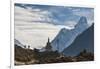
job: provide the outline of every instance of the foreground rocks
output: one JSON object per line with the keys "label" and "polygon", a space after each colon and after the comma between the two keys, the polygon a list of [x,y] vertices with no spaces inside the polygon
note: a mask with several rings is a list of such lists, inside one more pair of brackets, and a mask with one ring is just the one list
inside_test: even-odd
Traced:
{"label": "foreground rocks", "polygon": [[41,64],[56,63],[71,62],[87,61],[93,61],[94,59],[94,54],[86,51],[86,50],[83,51],[78,54],[79,55],[73,56],[66,56],[62,55],[56,51],[49,51],[39,52],[38,49],[30,50],[32,49],[25,49],[20,47],[16,45],[15,46],[15,63],[14,61],[15,65],[24,65],[37,64]]}

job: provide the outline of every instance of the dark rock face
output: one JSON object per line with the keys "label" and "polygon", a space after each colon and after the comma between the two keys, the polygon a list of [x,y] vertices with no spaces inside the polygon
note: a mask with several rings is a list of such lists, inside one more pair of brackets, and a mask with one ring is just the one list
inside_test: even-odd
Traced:
{"label": "dark rock face", "polygon": [[85,49],[86,49],[87,53],[88,52],[94,53],[94,25],[91,26],[91,27],[86,30],[81,34],[78,36],[77,37],[71,45],[65,49],[64,49],[63,53],[67,56],[75,56]]}

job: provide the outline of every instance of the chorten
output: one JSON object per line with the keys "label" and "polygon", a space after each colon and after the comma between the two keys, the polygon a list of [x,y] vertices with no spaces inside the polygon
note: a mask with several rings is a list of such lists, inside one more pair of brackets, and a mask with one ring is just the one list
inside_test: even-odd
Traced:
{"label": "chorten", "polygon": [[45,48],[47,52],[48,51],[52,51],[52,48],[49,37],[48,40],[48,41]]}

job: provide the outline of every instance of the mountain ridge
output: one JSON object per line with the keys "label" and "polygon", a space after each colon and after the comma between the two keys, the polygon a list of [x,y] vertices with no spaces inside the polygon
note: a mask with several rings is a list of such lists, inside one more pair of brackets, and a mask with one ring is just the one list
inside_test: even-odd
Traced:
{"label": "mountain ridge", "polygon": [[63,53],[67,56],[74,56],[80,53],[81,51],[85,49],[86,50],[89,52],[94,53],[94,23],[92,26],[87,29],[82,33],[78,36],[77,37],[75,40],[70,46],[63,50]]}
{"label": "mountain ridge", "polygon": [[[51,43],[52,46],[54,50],[58,50],[60,52],[65,48],[69,46],[79,34],[80,34],[89,27],[88,26],[88,25],[86,17],[84,17],[82,16],[79,20],[77,25],[76,25],[74,29],[69,30],[64,28],[60,30],[60,32],[58,34]],[[59,50],[56,48],[59,47]]]}

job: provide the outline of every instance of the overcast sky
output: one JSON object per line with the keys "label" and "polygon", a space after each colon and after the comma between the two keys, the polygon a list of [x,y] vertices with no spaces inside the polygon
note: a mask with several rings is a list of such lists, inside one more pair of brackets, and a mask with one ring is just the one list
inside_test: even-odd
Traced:
{"label": "overcast sky", "polygon": [[[94,9],[92,8],[76,7],[72,7],[62,6],[53,6],[43,5],[39,5],[25,4],[15,4],[15,6],[21,7],[25,9],[30,10],[32,12],[36,11],[37,12],[42,12],[39,14],[44,15],[45,15],[45,19],[43,16],[43,19],[41,15],[40,18],[41,16],[40,20],[38,19],[33,20],[35,19],[26,20],[28,21],[37,22],[38,21],[39,22],[40,21],[42,23],[46,22],[46,23],[61,24],[67,25],[68,24],[73,23],[78,21],[81,16],[83,16],[87,17],[88,21],[89,22],[93,22],[94,20]],[[30,16],[32,16],[31,14]],[[24,19],[23,20],[24,22]]]}
{"label": "overcast sky", "polygon": [[34,48],[40,48],[45,46],[49,36],[50,40],[51,42],[63,27],[64,28],[70,29],[74,28],[74,24],[75,26],[78,22],[81,16],[85,16],[87,19],[89,26],[94,20],[94,9],[92,8],[75,7],[56,6],[40,5],[24,4],[20,4],[16,3],[14,9],[15,9],[14,13],[15,17],[14,15],[15,27],[15,39],[19,40],[22,44],[27,45],[31,45],[33,49]]}

